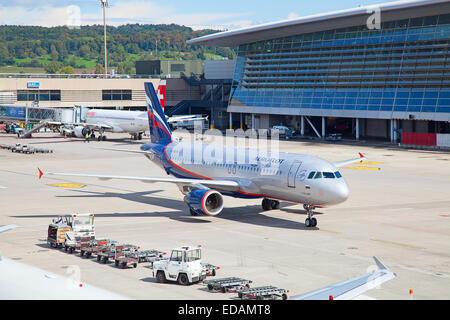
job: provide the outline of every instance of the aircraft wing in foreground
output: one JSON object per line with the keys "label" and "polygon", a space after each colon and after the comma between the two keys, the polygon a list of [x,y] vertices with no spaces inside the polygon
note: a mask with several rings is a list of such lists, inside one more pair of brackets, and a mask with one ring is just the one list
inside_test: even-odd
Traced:
{"label": "aircraft wing in foreground", "polygon": [[[0,300],[101,300],[123,300],[128,298],[81,282],[74,277],[69,278],[57,275],[35,267],[31,266],[0,256]],[[8,230],[15,229],[15,225],[0,226],[0,233]],[[70,270],[72,275],[76,276],[76,270]]]}
{"label": "aircraft wing in foreground", "polygon": [[323,288],[306,294],[294,296],[289,299],[294,300],[349,300],[357,298],[367,291],[375,288],[383,283],[388,281],[396,277],[395,273],[394,273],[383,264],[380,260],[375,257],[373,257],[378,267],[378,269],[372,272],[329,286]]}

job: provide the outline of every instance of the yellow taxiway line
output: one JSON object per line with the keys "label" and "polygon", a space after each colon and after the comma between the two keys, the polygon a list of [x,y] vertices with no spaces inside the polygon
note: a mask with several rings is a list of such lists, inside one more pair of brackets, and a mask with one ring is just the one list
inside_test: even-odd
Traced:
{"label": "yellow taxiway line", "polygon": [[381,168],[372,167],[360,166],[352,166],[350,167],[341,167],[344,168],[348,169],[365,170],[381,170]]}
{"label": "yellow taxiway line", "polygon": [[86,186],[84,185],[73,183],[61,183],[59,184],[49,184],[47,185],[57,187],[70,188],[82,188]]}
{"label": "yellow taxiway line", "polygon": [[384,243],[397,245],[405,247],[409,247],[410,248],[424,250],[425,248],[408,244],[407,244],[396,242],[384,240],[372,238],[370,240]]}

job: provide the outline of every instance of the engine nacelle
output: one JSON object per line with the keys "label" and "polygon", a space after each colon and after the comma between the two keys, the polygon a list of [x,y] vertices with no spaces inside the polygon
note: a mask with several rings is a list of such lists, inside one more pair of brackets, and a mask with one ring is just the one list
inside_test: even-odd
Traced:
{"label": "engine nacelle", "polygon": [[184,200],[192,210],[193,210],[198,214],[210,216],[215,216],[219,214],[222,210],[224,205],[223,197],[218,191],[210,189],[195,189],[185,196]]}
{"label": "engine nacelle", "polygon": [[84,138],[87,132],[88,134],[89,132],[89,130],[87,128],[80,126],[78,126],[74,128],[74,135],[79,138]]}

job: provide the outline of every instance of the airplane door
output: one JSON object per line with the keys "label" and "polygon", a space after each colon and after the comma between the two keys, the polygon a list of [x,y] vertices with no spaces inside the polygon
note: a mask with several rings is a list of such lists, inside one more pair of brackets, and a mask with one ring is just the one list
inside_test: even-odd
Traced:
{"label": "airplane door", "polygon": [[301,161],[294,161],[292,164],[288,174],[287,181],[288,187],[295,188],[295,180],[298,171],[302,163]]}

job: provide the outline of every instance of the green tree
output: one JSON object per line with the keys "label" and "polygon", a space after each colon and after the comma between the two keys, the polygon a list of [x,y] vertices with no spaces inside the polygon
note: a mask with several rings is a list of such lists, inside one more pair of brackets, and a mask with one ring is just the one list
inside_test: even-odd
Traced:
{"label": "green tree", "polygon": [[71,66],[64,66],[66,67],[62,67],[59,71],[59,73],[64,74],[73,74],[75,73],[75,69]]}
{"label": "green tree", "polygon": [[95,70],[95,74],[103,74],[105,73],[105,69],[104,68],[101,64],[97,64]]}
{"label": "green tree", "polygon": [[51,61],[53,62],[50,62],[44,66],[44,70],[49,74],[56,74],[57,72],[60,68],[61,67],[59,63],[55,61]]}

